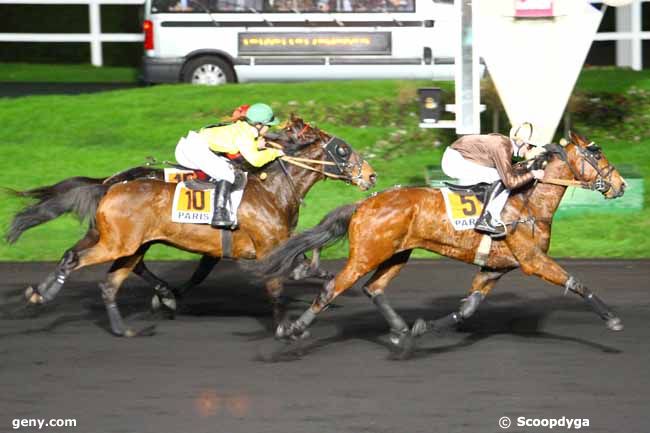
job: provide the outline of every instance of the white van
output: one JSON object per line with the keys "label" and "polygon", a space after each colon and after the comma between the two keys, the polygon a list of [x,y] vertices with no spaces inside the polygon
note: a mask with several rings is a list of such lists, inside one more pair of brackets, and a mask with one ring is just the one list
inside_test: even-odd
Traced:
{"label": "white van", "polygon": [[145,38],[144,81],[154,83],[182,82],[217,85],[229,82],[326,80],[331,79],[454,79],[454,0],[146,0],[144,28]]}

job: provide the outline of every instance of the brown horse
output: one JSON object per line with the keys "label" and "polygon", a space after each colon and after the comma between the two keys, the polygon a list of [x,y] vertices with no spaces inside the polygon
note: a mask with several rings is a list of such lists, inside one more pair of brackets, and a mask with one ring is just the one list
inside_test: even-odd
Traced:
{"label": "brown horse", "polygon": [[[106,280],[100,284],[103,299],[108,312],[112,333],[121,336],[133,336],[135,332],[125,327],[115,301],[117,293],[123,281],[140,262],[151,243],[164,243],[188,251],[219,257],[223,255],[221,239],[222,232],[207,225],[173,223],[170,218],[175,185],[163,182],[144,170],[145,177],[124,182],[92,185],[74,189],[72,194],[52,195],[48,205],[56,215],[63,208],[94,219],[86,236],[64,254],[56,269],[36,289],[29,287],[25,294],[31,304],[39,304],[53,299],[62,287],[71,272],[86,266],[114,261]],[[282,161],[276,161],[264,167],[264,171],[251,172],[238,213],[239,229],[232,232],[231,258],[249,258],[262,257],[276,245],[288,238],[297,221],[300,203],[309,190],[317,181],[332,177],[352,183],[364,191],[374,185],[376,176],[369,164],[344,141],[312,127],[296,117],[282,130],[292,140],[283,143],[285,152],[293,162],[308,161],[285,167]],[[266,283],[267,291],[273,300],[278,300],[282,290],[281,278],[273,278]],[[28,223],[14,220],[7,238],[16,239],[22,227],[30,227]],[[15,219],[30,220],[30,212],[21,212]],[[119,177],[128,179],[134,176],[127,174]]]}
{"label": "brown horse", "polygon": [[[148,166],[132,168],[108,177],[99,178],[81,177],[72,177],[54,184],[23,191],[16,191],[2,188],[7,192],[18,197],[37,200],[17,214],[7,235],[7,241],[13,245],[26,230],[52,220],[65,213],[71,212],[81,216],[90,213],[76,200],[66,200],[66,197],[81,197],[79,191],[90,191],[90,186],[110,185],[142,178],[154,178],[164,182],[164,171]],[[197,268],[188,281],[178,287],[170,287],[168,283],[149,270],[143,259],[134,267],[133,272],[151,284],[154,290],[151,305],[153,312],[160,312],[166,317],[173,319],[176,313],[178,301],[191,289],[203,282],[222,258],[213,257],[206,254],[202,256]],[[320,268],[320,250],[314,250],[311,261],[306,259],[298,264],[288,278],[295,280],[310,278],[331,279],[332,273]],[[277,304],[277,314],[283,309]]]}
{"label": "brown horse", "polygon": [[[518,267],[527,275],[535,275],[579,295],[605,321],[609,329],[617,331],[623,328],[621,320],[592,292],[547,255],[550,243],[552,218],[557,208],[570,180],[579,181],[585,187],[600,191],[607,199],[622,196],[626,183],[618,172],[609,162],[599,147],[589,143],[581,136],[571,133],[568,146],[546,145],[546,152],[537,158],[536,164],[546,163],[544,180],[516,193],[510,198],[502,216],[508,227],[506,238],[492,242],[487,258],[479,258],[477,252],[484,236],[472,230],[456,231],[448,219],[441,190],[431,188],[395,188],[354,204],[341,207],[332,212],[317,226],[294,237],[249,268],[263,275],[279,275],[289,269],[293,260],[307,249],[323,246],[348,234],[349,240],[349,258],[341,272],[325,285],[321,293],[300,318],[286,326],[281,323],[275,335],[280,338],[294,338],[308,335],[305,331],[319,313],[335,298],[350,287],[362,276],[377,269],[363,289],[391,326],[391,343],[399,346],[428,331],[438,331],[456,324],[471,316],[502,275]],[[459,311],[441,319],[427,322],[419,318],[411,330],[389,304],[384,294],[385,287],[402,269],[414,248],[423,248],[468,263],[480,263],[480,270],[473,280],[469,296],[462,302]]]}

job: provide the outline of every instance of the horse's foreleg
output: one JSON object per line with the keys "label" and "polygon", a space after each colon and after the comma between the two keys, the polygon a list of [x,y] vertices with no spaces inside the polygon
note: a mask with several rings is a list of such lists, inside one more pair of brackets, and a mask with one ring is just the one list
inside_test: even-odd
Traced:
{"label": "horse's foreleg", "polygon": [[199,263],[198,267],[192,275],[189,281],[182,286],[177,290],[171,289],[177,297],[181,297],[187,293],[191,289],[204,281],[221,259],[220,257],[215,257],[208,255],[203,255]]}
{"label": "horse's foreleg", "polygon": [[587,305],[606,322],[606,326],[613,331],[619,331],[623,329],[623,325],[621,319],[615,315],[612,311],[605,303],[574,277],[565,270],[554,260],[548,256],[536,247],[527,248],[521,244],[510,244],[510,240],[509,245],[520,264],[522,271],[528,275],[535,275],[543,279],[548,282],[564,287],[566,291],[570,291],[581,296]]}
{"label": "horse's foreleg", "polygon": [[[136,265],[133,270],[135,274],[142,278],[154,287],[154,294],[151,303],[151,307],[154,312],[163,308],[165,312],[169,314],[169,318],[173,319],[176,312],[177,306],[175,295],[169,287],[168,283],[157,276],[145,265],[143,258],[141,258]],[[144,251],[141,255],[144,256]]]}
{"label": "horse's foreleg", "polygon": [[284,290],[281,278],[274,278],[266,282],[266,290],[272,307],[273,319],[273,325],[274,329],[280,326],[284,323],[286,327],[285,319],[287,307],[281,296]]}
{"label": "horse's foreleg", "polygon": [[505,272],[501,271],[493,271],[485,269],[481,269],[473,279],[469,296],[462,300],[459,310],[444,317],[431,321],[426,321],[422,319],[417,319],[410,333],[414,336],[419,336],[424,334],[429,331],[436,333],[441,333],[456,326],[474,314],[483,300]]}
{"label": "horse's foreleg", "polygon": [[390,281],[397,276],[409,258],[412,250],[407,250],[396,254],[388,260],[381,264],[368,282],[364,287],[364,293],[369,296],[376,307],[390,326],[390,342],[396,345],[400,345],[404,336],[408,335],[410,330],[403,318],[395,311],[389,303],[384,291]]}
{"label": "horse's foreleg", "polygon": [[614,314],[610,308],[598,297],[585,286],[572,276],[571,275],[565,284],[565,289],[581,296],[587,305],[606,322],[606,326],[613,331],[621,331],[624,327],[620,318]]}
{"label": "horse's foreleg", "polygon": [[134,331],[126,327],[123,320],[116,303],[116,296],[119,289],[123,282],[140,261],[143,255],[139,252],[131,256],[121,258],[115,261],[110,270],[105,281],[99,284],[102,296],[109,318],[112,333],[118,336],[122,336],[131,337],[137,335]]}

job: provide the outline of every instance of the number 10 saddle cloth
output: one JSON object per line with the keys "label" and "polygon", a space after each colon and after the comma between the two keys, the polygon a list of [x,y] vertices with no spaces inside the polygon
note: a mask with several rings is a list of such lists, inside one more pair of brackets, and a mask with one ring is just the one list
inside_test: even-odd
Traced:
{"label": "number 10 saddle cloth", "polygon": [[[191,170],[169,169],[165,168],[165,182],[177,183],[171,211],[171,220],[178,223],[191,224],[210,224],[214,210],[214,184],[204,180],[196,180],[195,172]],[[237,175],[228,201],[231,213],[234,217],[235,226],[237,223],[237,211],[241,202],[247,182],[247,173],[239,171]]]}

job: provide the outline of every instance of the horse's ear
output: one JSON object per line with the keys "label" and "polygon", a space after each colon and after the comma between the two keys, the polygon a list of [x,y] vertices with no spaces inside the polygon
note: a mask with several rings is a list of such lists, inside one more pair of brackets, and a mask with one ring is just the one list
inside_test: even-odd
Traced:
{"label": "horse's ear", "polygon": [[302,126],[303,122],[301,118],[296,115],[295,112],[291,112],[290,117],[290,121],[293,125],[294,124]]}
{"label": "horse's ear", "polygon": [[579,146],[584,147],[588,145],[588,143],[584,137],[577,133],[573,131],[569,132],[570,141],[575,144]]}

